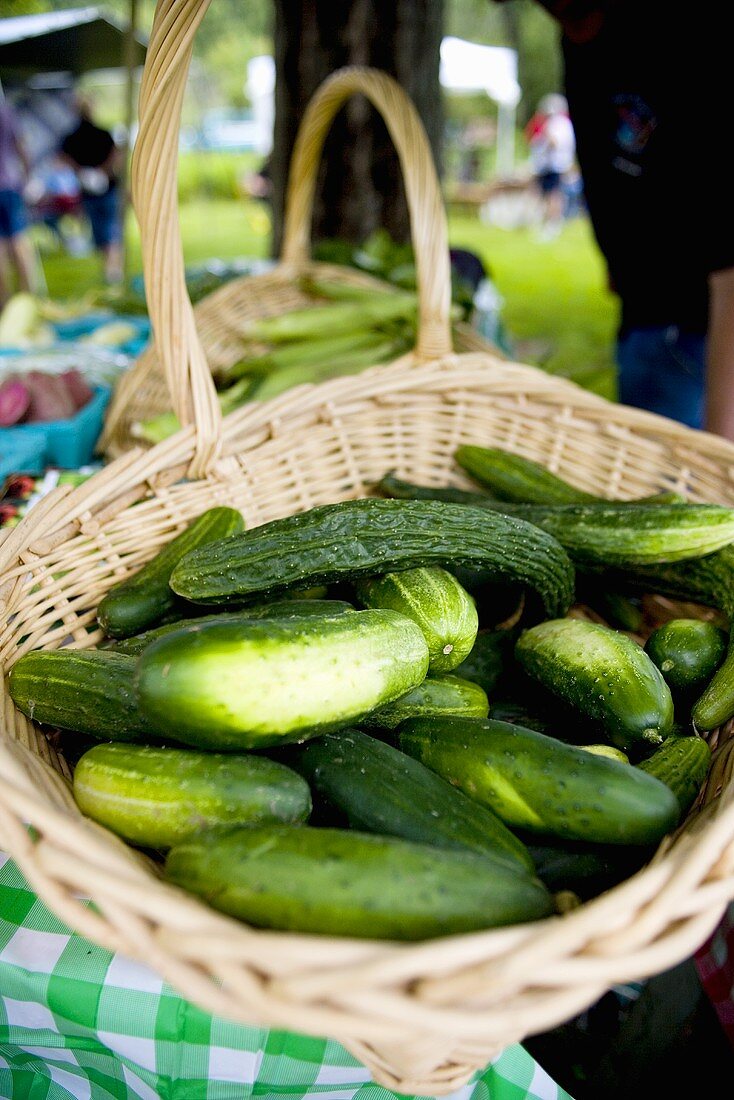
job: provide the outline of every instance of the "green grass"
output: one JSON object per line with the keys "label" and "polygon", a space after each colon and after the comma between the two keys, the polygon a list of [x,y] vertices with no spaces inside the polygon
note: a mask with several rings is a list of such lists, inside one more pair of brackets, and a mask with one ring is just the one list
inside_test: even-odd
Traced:
{"label": "green grass", "polygon": [[[518,356],[611,397],[613,390],[613,343],[617,312],[614,297],[606,290],[604,268],[587,223],[583,218],[567,224],[558,238],[542,243],[533,229],[506,230],[482,224],[478,219],[453,213],[449,220],[451,245],[472,249],[482,257],[504,299],[503,322],[512,339],[516,341]],[[182,204],[180,218],[186,263],[194,264],[213,257],[226,259],[241,255],[266,256],[268,251],[269,218],[262,203],[215,199],[198,199]],[[53,254],[43,258],[50,295],[56,298],[76,297],[99,284],[100,267],[96,256],[79,259]],[[132,218],[128,228],[130,272],[141,269],[139,238]]]}

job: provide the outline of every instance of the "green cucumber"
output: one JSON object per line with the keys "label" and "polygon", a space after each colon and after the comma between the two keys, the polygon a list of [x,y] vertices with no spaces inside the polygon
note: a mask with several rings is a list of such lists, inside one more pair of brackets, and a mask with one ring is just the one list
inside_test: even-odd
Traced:
{"label": "green cucumber", "polygon": [[425,715],[463,715],[467,717],[488,717],[489,705],[485,691],[478,684],[447,674],[439,677],[427,677],[423,682],[406,694],[393,702],[379,708],[361,720],[360,725],[366,728],[394,729],[409,718]]}
{"label": "green cucumber", "polygon": [[499,449],[470,445],[458,447],[455,453],[455,458],[459,466],[490,491],[496,498],[504,501],[549,504],[580,503],[598,501],[603,498],[579,489],[569,484],[540,464],[516,454]]}
{"label": "green cucumber", "polygon": [[706,778],[711,759],[711,751],[706,741],[699,737],[669,737],[657,751],[650,757],[638,764],[638,768],[666,784],[677,798],[680,806],[682,816],[686,814],[695,800]]}
{"label": "green cucumber", "polygon": [[554,894],[562,890],[571,890],[584,900],[594,897],[630,877],[649,859],[652,853],[648,847],[614,846],[565,841],[552,843],[546,839],[544,843],[529,843],[528,847],[536,868],[537,875]]}
{"label": "green cucumber", "polygon": [[132,576],[110,589],[98,606],[97,615],[99,623],[108,635],[119,639],[137,634],[158,622],[174,609],[176,602],[175,596],[168,583],[174,568],[184,555],[202,545],[226,538],[242,531],[244,524],[240,513],[229,507],[215,507],[202,514],[185,530],[169,543],[151,560]]}
{"label": "green cucumber", "polygon": [[673,728],[673,703],[670,691],[662,675],[641,647],[627,636],[600,625],[577,619],[556,619],[539,624],[521,634],[515,649],[516,658],[526,673],[555,695],[591,720],[600,722],[613,744],[625,751],[640,742],[653,745],[660,744]]}
{"label": "green cucumber", "polygon": [[370,610],[320,617],[250,620],[188,627],[157,639],[138,658],[136,684],[141,711],[158,731],[178,741],[206,749],[241,750],[300,740],[347,724],[405,694],[424,679],[428,663],[428,649],[421,630],[410,620],[390,610]]}
{"label": "green cucumber", "polygon": [[479,630],[474,645],[466,658],[453,672],[456,676],[479,685],[488,696],[494,689],[511,658],[515,638],[514,631],[501,630]]}
{"label": "green cucumber", "polygon": [[669,620],[653,631],[646,642],[645,651],[660,670],[672,692],[684,695],[697,694],[704,689],[724,660],[727,648],[727,634],[712,623],[697,619],[681,619]]}
{"label": "green cucumber", "polygon": [[476,490],[466,490],[450,486],[435,487],[421,486],[396,477],[393,472],[389,472],[374,486],[383,496],[394,499],[439,501],[447,503],[465,504],[481,506],[486,506],[486,502],[497,499],[484,492],[480,492]]}
{"label": "green cucumber", "polygon": [[74,772],[74,798],[82,812],[132,843],[153,848],[169,848],[206,829],[252,824],[295,823],[307,820],[311,809],[310,791],[305,781],[291,769],[263,757],[199,753],[192,750],[111,744],[95,746],[81,757]]}
{"label": "green cucumber", "polygon": [[167,879],[210,902],[213,907],[257,926],[302,932],[377,939],[416,940],[538,919],[552,914],[552,898],[537,879],[498,860],[475,853],[441,849],[396,838],[306,826],[256,826],[190,841],[170,850],[166,864]]}
{"label": "green cucumber", "polygon": [[611,745],[603,744],[587,744],[576,746],[584,751],[600,756],[615,760],[622,763],[629,764],[629,758],[625,753]]}
{"label": "green cucumber", "polygon": [[548,616],[566,612],[573,596],[573,568],[558,542],[530,525],[501,515],[457,505],[418,501],[361,499],[323,506],[267,524],[187,555],[177,566],[171,578],[171,587],[180,595],[195,602],[219,603],[253,597],[301,585],[355,578],[431,565],[456,564],[493,571],[495,580],[521,583],[536,591]]}
{"label": "green cucumber", "polygon": [[478,631],[478,617],[474,601],[453,575],[440,567],[425,567],[363,578],[356,582],[355,589],[359,600],[365,607],[392,609],[413,620],[422,630],[429,649],[429,672],[438,673],[449,672],[458,666],[472,649]]}
{"label": "green cucumber", "polygon": [[223,623],[264,618],[297,618],[345,613],[355,611],[354,607],[346,601],[319,599],[286,599],[233,611],[175,621],[114,643],[111,648],[116,652],[134,655],[140,654],[152,641],[186,627],[196,628],[212,622],[219,622]]}
{"label": "green cucumber", "polygon": [[134,741],[156,739],[150,724],[139,710],[133,686],[135,663],[134,657],[105,650],[77,650],[65,647],[54,651],[33,651],[21,657],[12,668],[9,675],[10,696],[21,711],[36,722],[105,740]]}
{"label": "green cucumber", "polygon": [[496,720],[425,718],[408,720],[399,730],[399,747],[449,781],[480,804],[488,806],[509,826],[558,837],[603,843],[639,845],[658,842],[678,822],[679,810],[675,797],[663,783],[627,765],[595,755],[537,732]]}
{"label": "green cucumber", "polygon": [[491,810],[476,804],[422,764],[391,746],[356,730],[346,729],[308,743],[288,755],[288,762],[307,780],[315,795],[345,814],[350,827],[362,831],[400,837],[420,843],[459,850],[470,850],[503,860],[533,872],[533,865],[527,850]]}

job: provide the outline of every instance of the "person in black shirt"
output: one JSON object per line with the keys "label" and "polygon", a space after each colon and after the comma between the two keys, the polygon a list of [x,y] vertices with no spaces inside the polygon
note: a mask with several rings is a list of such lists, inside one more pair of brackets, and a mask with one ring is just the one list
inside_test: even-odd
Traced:
{"label": "person in black shirt", "polygon": [[80,98],[77,103],[80,116],[78,126],[64,138],[60,150],[62,157],[75,168],[80,186],[82,204],[89,220],[95,245],[103,253],[105,280],[113,284],[122,280],[121,231],[119,200],[119,151],[110,132],[92,123],[90,107],[87,101]]}
{"label": "person in black shirt", "polygon": [[734,439],[734,233],[729,196],[724,194],[723,150],[728,146],[726,94],[721,76],[729,69],[723,54],[728,37],[713,7],[700,11],[655,0],[539,0],[562,23],[566,90],[589,212],[598,243],[607,262],[610,284],[621,300],[621,320],[617,348],[620,400]]}

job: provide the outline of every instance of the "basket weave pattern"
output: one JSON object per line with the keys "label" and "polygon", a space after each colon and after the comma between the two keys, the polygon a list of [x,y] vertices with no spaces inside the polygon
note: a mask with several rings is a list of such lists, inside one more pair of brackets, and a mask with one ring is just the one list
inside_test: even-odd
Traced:
{"label": "basket weave pattern", "polygon": [[[482,353],[454,354],[449,351],[447,259],[418,248],[424,338],[413,356],[359,376],[292,391],[266,404],[246,406],[220,422],[208,372],[169,237],[149,242],[170,220],[155,199],[176,200],[162,180],[136,199],[146,242],[146,274],[159,354],[177,411],[189,426],[151,451],[129,451],[80,487],[55,490],[0,541],[1,660],[4,673],[29,648],[94,645],[99,639],[94,610],[103,593],[146,560],[204,509],[220,502],[241,508],[248,527],[319,504],[364,495],[389,468],[422,484],[467,484],[452,466],[453,449],[466,442],[500,446],[543,462],[580,487],[623,498],[674,488],[696,500],[734,503],[734,446],[645,413],[615,406],[531,368],[501,362]],[[388,1087],[410,1093],[441,1093],[456,1088],[502,1047],[578,1013],[614,982],[641,978],[686,957],[705,939],[734,895],[734,744],[730,727],[716,731],[714,764],[700,802],[675,837],[667,839],[649,866],[620,886],[562,918],[408,945],[258,931],[224,916],[161,881],[156,866],[80,814],[70,795],[67,766],[36,726],[14,710],[3,682],[0,751],[0,844],[15,858],[32,886],[60,917],[92,940],[149,963],[185,995],[208,1010],[239,1020],[330,1036],[343,1042]],[[199,0],[161,0],[145,72],[159,75],[170,110],[181,104],[167,65],[184,76]],[[388,88],[403,117],[411,110],[383,76],[351,70],[331,80],[325,94],[332,104],[356,89]],[[150,155],[149,126],[160,127],[160,102],[152,104],[149,79],[143,90],[138,157]],[[442,213],[433,211],[435,237],[446,231]],[[442,286],[429,294],[428,271]]]}

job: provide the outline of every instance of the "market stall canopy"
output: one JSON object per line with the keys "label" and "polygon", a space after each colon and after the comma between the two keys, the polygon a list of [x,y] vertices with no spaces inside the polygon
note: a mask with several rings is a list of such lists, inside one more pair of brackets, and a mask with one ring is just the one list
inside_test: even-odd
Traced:
{"label": "market stall canopy", "polygon": [[442,41],[440,51],[440,83],[446,90],[458,93],[484,92],[498,104],[497,169],[500,174],[511,174],[514,163],[515,111],[522,93],[517,78],[517,52],[509,48],[481,45],[453,37],[445,37]]}
{"label": "market stall canopy", "polygon": [[[125,66],[125,48],[126,28],[109,14],[96,6],[73,9],[0,19],[0,73],[5,77],[23,78],[39,72],[64,72],[76,75],[91,71]],[[136,35],[134,46],[134,65],[142,65],[145,57],[146,41],[142,35]]]}

